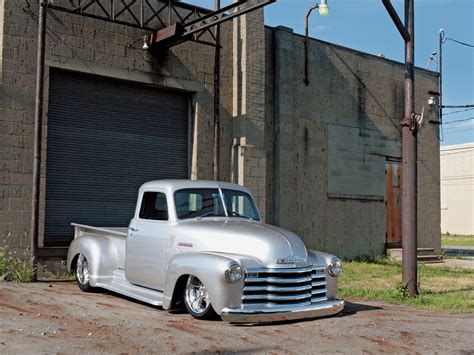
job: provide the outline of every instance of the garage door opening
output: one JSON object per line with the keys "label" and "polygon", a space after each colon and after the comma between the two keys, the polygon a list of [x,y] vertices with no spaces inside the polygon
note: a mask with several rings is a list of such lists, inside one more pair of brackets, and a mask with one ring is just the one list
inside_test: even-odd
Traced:
{"label": "garage door opening", "polygon": [[180,92],[165,91],[149,86],[85,74],[50,69],[48,116],[48,133],[46,167],[46,195],[44,241],[45,246],[64,246],[70,243],[74,232],[70,222],[100,226],[127,227],[133,215],[139,186],[147,181],[161,179],[188,178],[190,157],[190,131],[189,96]]}

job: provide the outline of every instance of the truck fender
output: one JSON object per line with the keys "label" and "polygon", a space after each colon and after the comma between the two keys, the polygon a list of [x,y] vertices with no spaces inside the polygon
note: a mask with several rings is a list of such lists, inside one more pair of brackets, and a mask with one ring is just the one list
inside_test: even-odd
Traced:
{"label": "truck fender", "polygon": [[74,272],[73,268],[76,258],[79,254],[83,254],[88,261],[90,273],[90,282],[91,286],[95,286],[97,283],[101,283],[112,279],[114,270],[116,270],[119,266],[119,257],[116,247],[107,237],[98,235],[83,235],[74,239],[68,250],[67,265],[69,271]]}
{"label": "truck fender", "polygon": [[326,282],[327,296],[329,300],[336,299],[338,279],[337,277],[334,277],[328,274],[326,266],[329,261],[335,256],[327,253],[313,250],[308,250],[308,257],[311,262],[315,265],[323,265],[325,270],[326,278]]}
{"label": "truck fender", "polygon": [[224,307],[240,307],[241,302],[241,298],[244,282],[244,278],[234,284],[229,283],[225,278],[225,272],[231,263],[235,262],[239,263],[238,258],[234,258],[229,255],[221,255],[216,253],[206,252],[190,252],[176,255],[169,261],[165,286],[163,308],[170,309],[173,296],[180,298],[181,294],[175,294],[175,288],[179,280],[187,279],[187,275],[193,275],[198,278],[206,287],[209,293],[211,303],[216,313],[220,314]]}

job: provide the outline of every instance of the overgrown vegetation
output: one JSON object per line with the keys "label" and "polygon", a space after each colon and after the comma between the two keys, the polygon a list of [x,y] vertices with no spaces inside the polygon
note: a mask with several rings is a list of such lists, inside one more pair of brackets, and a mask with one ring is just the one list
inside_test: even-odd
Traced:
{"label": "overgrown vegetation", "polygon": [[452,235],[448,233],[442,235],[442,239],[441,244],[444,246],[474,246],[474,235]]}
{"label": "overgrown vegetation", "polygon": [[384,257],[370,258],[366,257],[351,261],[345,261],[344,270],[340,277],[339,294],[342,298],[347,297],[386,301],[403,304],[412,305],[420,308],[453,311],[474,311],[474,270],[462,269],[454,269],[443,267],[435,267],[424,265],[419,265],[419,296],[415,298],[406,298],[406,288],[401,282],[401,264]]}
{"label": "overgrown vegetation", "polygon": [[[24,254],[19,255],[15,252],[10,251],[8,246],[4,245],[0,247],[0,279],[4,279],[13,281],[18,282],[29,282],[32,280],[35,273],[35,269],[32,265],[31,260],[28,260],[27,250]],[[4,243],[6,242],[4,239]]]}

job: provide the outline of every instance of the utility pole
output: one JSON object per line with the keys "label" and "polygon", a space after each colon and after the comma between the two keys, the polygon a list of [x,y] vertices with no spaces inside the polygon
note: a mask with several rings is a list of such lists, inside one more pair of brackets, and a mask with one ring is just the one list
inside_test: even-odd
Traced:
{"label": "utility pole", "polygon": [[[221,62],[221,51],[220,30],[220,26],[218,23],[215,27],[215,39],[216,37],[214,76],[214,135],[213,158],[213,180],[218,181],[220,177],[219,175],[220,155],[220,94],[221,74],[220,70]],[[220,0],[215,0],[215,10],[217,11],[221,8],[221,4]]]}
{"label": "utility pole", "polygon": [[443,29],[439,29],[439,37],[438,42],[439,40],[438,46],[439,44],[438,53],[438,62],[439,84],[439,121],[441,125],[443,121],[442,119],[443,109],[443,88],[442,90],[443,69],[442,64],[443,66],[443,54],[442,50],[443,50],[442,46],[444,38],[445,33]]}
{"label": "utility pole", "polygon": [[405,46],[405,116],[402,128],[402,145],[403,177],[402,186],[403,190],[402,201],[402,250],[403,268],[402,279],[408,296],[415,296],[418,294],[417,285],[417,128],[417,123],[413,115],[415,111],[414,78],[414,0],[405,0],[405,26],[410,37]]}
{"label": "utility pole", "polygon": [[402,190],[402,280],[408,296],[415,296],[418,294],[417,283],[417,135],[418,125],[415,114],[414,75],[414,0],[405,0],[405,24],[402,23],[391,3],[390,0],[381,0],[405,42],[405,79],[404,90],[405,98],[404,102],[405,106],[404,115],[402,122],[402,159],[403,167]]}

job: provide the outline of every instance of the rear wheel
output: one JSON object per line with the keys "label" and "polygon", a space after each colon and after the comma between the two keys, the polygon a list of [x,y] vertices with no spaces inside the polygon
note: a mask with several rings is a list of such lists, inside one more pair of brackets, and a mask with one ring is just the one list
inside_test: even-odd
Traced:
{"label": "rear wheel", "polygon": [[187,310],[194,318],[199,319],[216,319],[217,315],[212,307],[209,294],[205,286],[196,276],[190,275],[187,281],[184,292],[184,303]]}
{"label": "rear wheel", "polygon": [[86,258],[83,254],[79,254],[76,264],[75,271],[76,282],[77,282],[79,288],[83,291],[88,292],[92,291],[92,287],[90,284],[90,272],[88,262]]}

